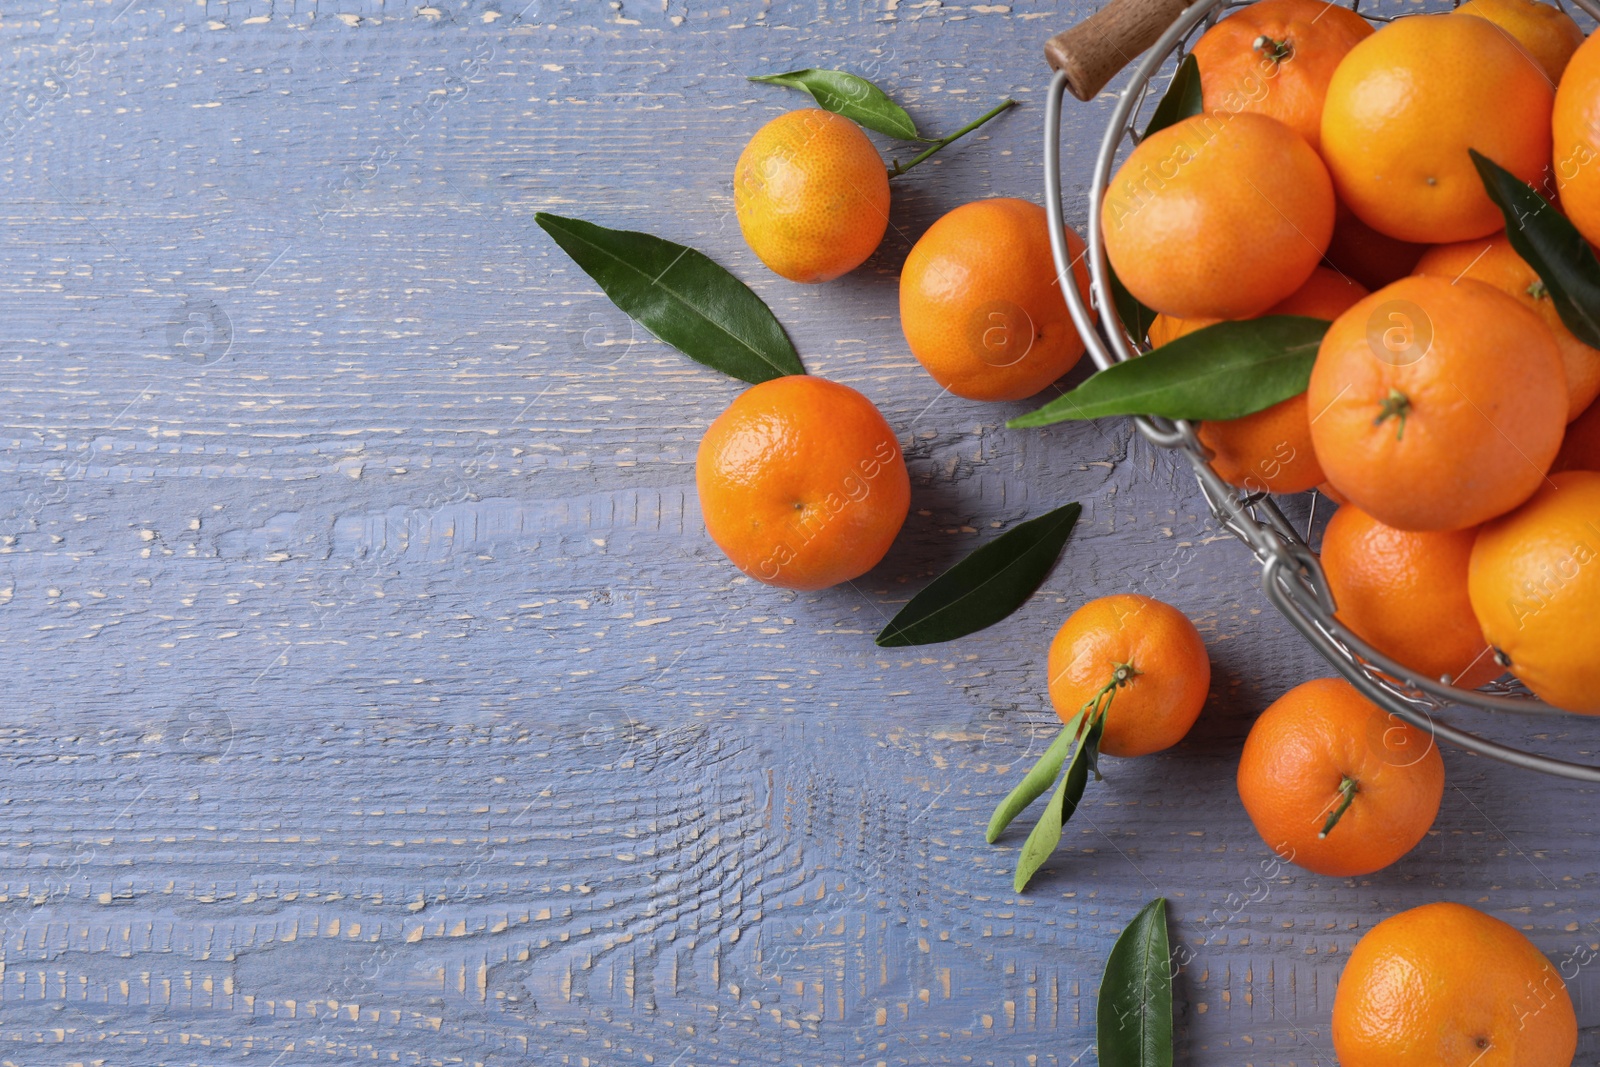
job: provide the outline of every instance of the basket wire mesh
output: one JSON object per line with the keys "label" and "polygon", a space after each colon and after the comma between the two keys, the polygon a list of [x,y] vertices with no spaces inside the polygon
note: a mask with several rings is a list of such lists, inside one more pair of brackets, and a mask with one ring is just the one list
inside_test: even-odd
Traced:
{"label": "basket wire mesh", "polygon": [[[1581,781],[1600,783],[1600,767],[1525,750],[1469,731],[1441,717],[1452,706],[1483,712],[1548,717],[1572,722],[1585,718],[1538,701],[1517,682],[1496,682],[1476,690],[1461,689],[1408,668],[1369,645],[1335,618],[1336,606],[1317,556],[1303,536],[1267,493],[1240,491],[1223,480],[1210,465],[1210,454],[1188,422],[1155,417],[1135,417],[1136,429],[1154,445],[1180,454],[1190,465],[1215,520],[1248,547],[1262,569],[1262,584],[1268,599],[1342,675],[1379,706],[1434,738],[1506,764]],[[1071,282],[1073,259],[1066,242],[1062,184],[1061,110],[1068,89],[1066,73],[1057,73],[1048,92],[1045,122],[1045,189],[1054,260],[1072,316],[1095,364],[1102,370],[1141,353],[1129,337],[1110,296],[1109,270],[1099,209],[1122,147],[1139,141],[1137,121],[1159,71],[1179,59],[1196,31],[1251,0],[1195,0],[1138,60],[1125,87],[1119,92],[1096,157],[1090,183],[1086,254],[1091,280],[1092,311]],[[1600,0],[1574,0],[1589,17],[1600,20]],[[1402,14],[1360,13],[1375,22],[1422,11],[1408,5]]]}

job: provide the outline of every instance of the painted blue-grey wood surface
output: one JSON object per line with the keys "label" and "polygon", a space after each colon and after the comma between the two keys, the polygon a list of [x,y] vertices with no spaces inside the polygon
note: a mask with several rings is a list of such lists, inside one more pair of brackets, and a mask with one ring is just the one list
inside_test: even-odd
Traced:
{"label": "painted blue-grey wood surface", "polygon": [[[945,397],[910,358],[898,329],[896,272],[911,243],[943,210],[984,195],[1041,196],[1042,41],[1089,7],[1033,0],[548,0],[463,3],[22,1],[0,10],[0,516],[0,754],[0,1062],[8,1064],[1090,1064],[1097,975],[1116,933],[1149,897],[1166,894],[1187,962],[1177,984],[1181,1064],[1331,1065],[1330,995],[1354,939],[1388,913],[1439,898],[1471,902],[1517,925],[1555,958],[1600,944],[1596,792],[1446,752],[1450,786],[1435,832],[1396,868],[1351,881],[1276,869],[1235,798],[1232,769],[1252,717],[1288,686],[1327,670],[1260,596],[1247,553],[1206,519],[1191,480],[1117,421],[1011,433],[1002,422],[1026,405],[985,406]],[[634,329],[536,227],[541,208],[656,232],[707,250],[770,301],[814,372],[857,386],[880,405],[908,448],[914,509],[898,546],[857,586],[798,596],[744,580],[705,538],[692,483],[697,438],[739,388]],[[790,285],[760,267],[732,219],[731,166],[758,125],[802,100],[744,75],[816,64],[854,69],[894,90],[926,129],[950,130],[1009,94],[1025,106],[896,183],[890,236],[865,268],[828,287]],[[1109,761],[1057,854],[1022,898],[1008,887],[1021,834],[985,845],[985,818],[1053,728],[1042,665],[1053,628],[1085,597],[1133,588],[1170,600],[1197,620],[1217,667],[1207,712],[1183,746],[1144,761]],[[993,630],[950,645],[882,652],[871,635],[929,576],[1001,528],[1068,499],[1086,504],[1078,536],[1040,597]],[[1105,102],[1068,106],[1068,172],[1076,218]],[[1595,757],[1600,723],[1506,723],[1500,734]],[[1573,982],[1586,1026],[1600,1020],[1600,968],[1587,963]],[[1579,1063],[1600,1060],[1600,1030],[1584,1030]]]}

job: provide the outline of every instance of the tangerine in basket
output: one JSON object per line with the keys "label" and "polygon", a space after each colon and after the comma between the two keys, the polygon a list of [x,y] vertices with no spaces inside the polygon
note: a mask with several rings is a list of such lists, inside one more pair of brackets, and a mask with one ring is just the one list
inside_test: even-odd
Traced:
{"label": "tangerine in basket", "polygon": [[1141,594],[1118,594],[1089,601],[1070,616],[1055,635],[1048,654],[1049,696],[1058,715],[1065,723],[1113,686],[1111,705],[1105,715],[1100,751],[1116,757],[1136,757],[1160,751],[1179,743],[1198,718],[1209,692],[1210,662],[1203,641],[1191,620],[1169,605]]}
{"label": "tangerine in basket", "polygon": [[1413,275],[1364,298],[1333,322],[1319,349],[1307,393],[1315,453],[1329,480],[1344,497],[1384,524],[1406,530],[1450,530],[1471,527],[1510,510],[1535,492],[1560,447],[1568,404],[1561,355],[1543,319],[1515,299],[1482,282]]}
{"label": "tangerine in basket", "polygon": [[[1212,466],[1225,481],[1254,492],[1298,493],[1315,487],[1325,479],[1312,445],[1305,394],[1299,394],[1255,413],[1235,419],[1202,422],[1197,431],[1200,442],[1213,452]],[[1334,271],[1318,266],[1302,288],[1264,313],[1268,315],[1298,315],[1331,321],[1367,294],[1365,288]],[[1159,346],[1213,322],[1209,320],[1181,320],[1159,314],[1150,327],[1151,343]]]}
{"label": "tangerine in basket", "polygon": [[1552,473],[1568,470],[1600,471],[1600,404],[1592,404],[1569,424],[1559,453],[1551,469]]}
{"label": "tangerine in basket", "polygon": [[1117,172],[1100,207],[1108,258],[1129,292],[1154,310],[1183,318],[1250,318],[1295,292],[1306,281],[1326,250],[1333,226],[1334,198],[1326,167],[1304,140],[1278,120],[1249,112],[1236,115],[1195,115],[1144,138]]}
{"label": "tangerine in basket", "polygon": [[1281,857],[1319,875],[1350,877],[1371,873],[1398,861],[1426,835],[1439,810],[1444,784],[1443,761],[1431,737],[1380,708],[1343,679],[1326,678],[1306,682],[1288,691],[1261,714],[1247,736],[1237,774],[1238,792],[1250,818],[1264,842]]}
{"label": "tangerine in basket", "polygon": [[887,552],[909,512],[909,476],[894,432],[868,398],[850,387],[805,374],[770,379],[743,392],[709,427],[696,455],[696,480],[701,507],[709,535],[741,572],[768,584],[799,590],[821,589],[858,577],[877,564]]}
{"label": "tangerine in basket", "polygon": [[1207,30],[1191,48],[1201,75],[1203,112],[1212,113],[1255,112],[1279,119],[1303,137],[1314,150],[1319,144],[1321,114],[1328,84],[1340,60],[1358,42],[1374,32],[1370,23],[1350,9],[1316,0],[1260,0],[1234,12]]}
{"label": "tangerine in basket", "polygon": [[1469,589],[1472,605],[1486,637],[1499,654],[1502,663],[1546,703],[1571,711],[1600,715],[1600,561],[1600,472],[1568,471],[1552,475],[1521,508],[1482,527],[1470,556]]}
{"label": "tangerine in basket", "polygon": [[[1042,207],[1021,199],[993,198],[959,206],[935,222],[911,249],[899,280],[901,325],[912,353],[935,380],[957,396],[984,401],[1019,400],[1036,394],[1071,369],[1086,350],[1060,290],[1052,253],[1046,212]],[[1083,261],[1084,243],[1069,229],[1065,236],[1074,261],[1074,280],[1086,305],[1089,301],[1089,274]]]}
{"label": "tangerine in basket", "polygon": [[1399,240],[1379,232],[1366,224],[1343,203],[1337,203],[1333,234],[1324,261],[1334,269],[1370,289],[1380,288],[1410,274],[1428,246]]}
{"label": "tangerine in basket", "polygon": [[1377,924],[1355,945],[1340,977],[1334,999],[1331,1035],[1340,1066],[1349,1067],[1571,1067],[1579,1037],[1574,1009],[1563,978],[1534,944],[1514,927],[1465,905],[1441,901],[1402,912]]}
{"label": "tangerine in basket", "polygon": [[1482,281],[1504,291],[1538,314],[1550,329],[1561,353],[1569,396],[1567,421],[1575,420],[1600,394],[1600,352],[1579,340],[1563,323],[1553,301],[1538,274],[1512,247],[1504,232],[1492,236],[1429,249],[1416,265],[1415,272],[1453,280],[1464,277]]}
{"label": "tangerine in basket", "polygon": [[1554,172],[1563,208],[1573,223],[1591,244],[1600,244],[1600,34],[1587,39],[1573,55],[1556,91],[1552,124],[1554,139]]}
{"label": "tangerine in basket", "polygon": [[1552,85],[1559,83],[1570,58],[1584,40],[1583,31],[1567,13],[1554,5],[1533,0],[1468,0],[1456,9],[1456,14],[1473,16],[1485,19],[1505,30],[1539,63]]}
{"label": "tangerine in basket", "polygon": [[1488,196],[1467,149],[1474,149],[1526,181],[1537,184],[1549,164],[1552,88],[1542,69],[1504,30],[1484,19],[1442,14],[1399,18],[1355,46],[1335,71],[1322,115],[1321,150],[1342,200],[1373,229],[1407,242],[1446,243],[1484,236],[1504,226],[1503,216]]}
{"label": "tangerine in basket", "polygon": [[1497,664],[1475,616],[1468,593],[1468,566],[1477,530],[1413,532],[1386,526],[1351,504],[1337,509],[1324,531],[1320,553],[1327,581],[1337,605],[1337,618],[1376,649],[1430,678],[1473,689],[1499,676],[1504,670]]}
{"label": "tangerine in basket", "polygon": [[873,145],[855,122],[828,111],[810,107],[780,115],[761,128],[745,147],[736,165],[734,191],[736,216],[748,245],[767,266],[780,275],[798,283],[828,282],[860,266],[878,246],[887,227],[890,198],[887,170]]}

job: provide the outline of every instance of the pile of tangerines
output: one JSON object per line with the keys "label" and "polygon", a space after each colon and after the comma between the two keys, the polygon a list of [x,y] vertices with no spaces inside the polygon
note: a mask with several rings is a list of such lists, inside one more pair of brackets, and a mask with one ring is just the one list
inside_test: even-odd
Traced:
{"label": "pile of tangerines", "polygon": [[[1591,243],[1600,242],[1600,45],[1557,8],[1534,0],[1471,0],[1453,14],[1417,14],[1376,27],[1349,9],[1311,0],[1261,0],[1218,22],[1196,42],[1203,110],[1144,139],[1129,155],[1100,206],[1109,260],[1128,292],[1159,314],[1144,341],[1155,347],[1214,322],[1285,313],[1330,320],[1306,392],[1251,416],[1198,428],[1220,475],[1245,489],[1288,494],[1318,488],[1341,504],[1322,537],[1322,559],[1342,620],[1374,647],[1416,670],[1467,687],[1510,672],[1553,706],[1600,714],[1600,355],[1565,328],[1539,275],[1518,255],[1468,153],[1472,148],[1542,192]],[[711,425],[697,456],[698,491],[710,535],[746,575],[786,588],[815,589],[853,580],[881,561],[909,512],[910,482],[895,432],[862,393],[812,376],[793,376],[754,385]],[[1567,1066],[1576,1048],[1576,1021],[1560,974],[1518,931],[1470,908],[1442,903],[1400,914],[1372,929],[1354,951],[1337,991],[1333,1036],[1344,1067],[1399,1064]],[[1444,764],[1429,737],[1389,716],[1342,680],[1320,679],[1285,693],[1252,727],[1237,771],[1241,801],[1268,846],[1304,868],[1334,877],[1365,875],[1401,859],[1431,828],[1443,794]],[[963,398],[1001,402],[1035,396],[1072,368],[1084,351],[1060,292],[1044,210],[1019,199],[989,199],[959,207],[935,223],[908,254],[899,283],[902,325],[910,349],[939,385]],[[736,165],[736,210],[748,244],[773,271],[796,282],[828,282],[860,266],[882,241],[891,194],[882,159],[858,126],[837,114],[808,108],[778,117],[755,134]],[[1195,722],[1208,693],[1210,665],[1199,632],[1179,611],[1146,596],[1120,595],[1089,602],[1068,619],[1048,649],[1049,696],[1065,722],[1116,688],[1099,747],[1112,756],[1139,756],[1175,745]],[[1068,232],[1080,290],[1088,294],[1080,238]]]}

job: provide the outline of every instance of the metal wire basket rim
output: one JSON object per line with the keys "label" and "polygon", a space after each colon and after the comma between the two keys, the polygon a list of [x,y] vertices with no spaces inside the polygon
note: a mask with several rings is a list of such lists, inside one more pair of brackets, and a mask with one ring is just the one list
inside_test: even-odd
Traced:
{"label": "metal wire basket rim", "polygon": [[[1319,560],[1271,499],[1263,496],[1247,502],[1210,467],[1211,454],[1199,441],[1193,426],[1181,420],[1136,416],[1138,431],[1158,447],[1180,450],[1190,462],[1213,516],[1247,545],[1263,567],[1262,584],[1270,600],[1331,664],[1363,693],[1405,721],[1459,747],[1519,767],[1600,784],[1600,768],[1522,751],[1437,721],[1422,704],[1461,704],[1492,712],[1579,719],[1583,717],[1530,698],[1459,689],[1413,671],[1368,645],[1334,617],[1335,605]],[[1129,121],[1144,101],[1154,74],[1193,29],[1223,8],[1248,6],[1233,0],[1199,0],[1183,12],[1138,61],[1126,86],[1118,95],[1092,170],[1086,246],[1093,309],[1086,305],[1071,279],[1075,262],[1067,243],[1061,186],[1061,110],[1066,91],[1066,75],[1057,73],[1046,100],[1046,201],[1053,255],[1069,310],[1093,362],[1101,369],[1137,357],[1110,294],[1109,271],[1099,206],[1105,195],[1123,137],[1136,134]],[[1588,15],[1600,21],[1600,0],[1573,0]]]}

